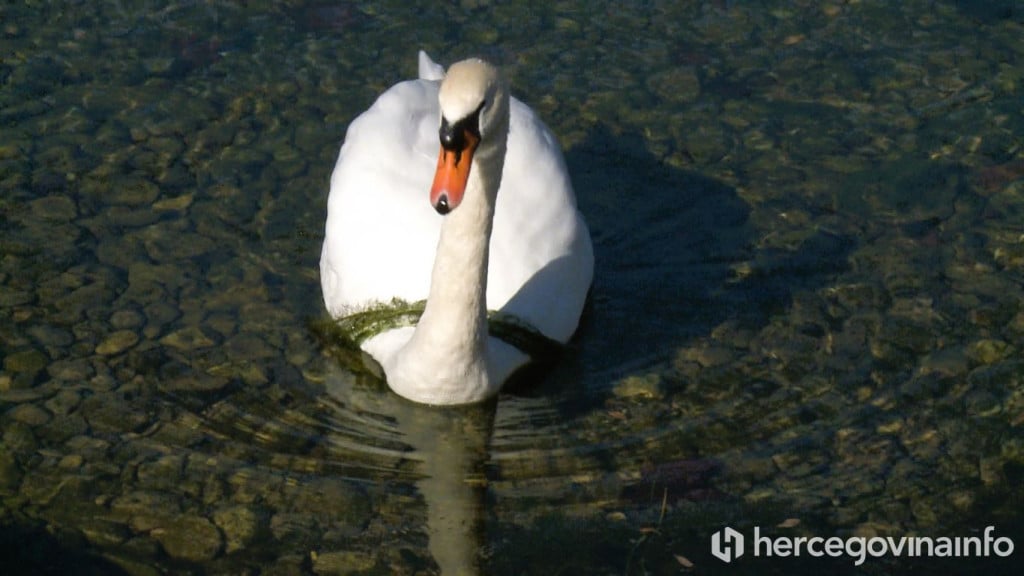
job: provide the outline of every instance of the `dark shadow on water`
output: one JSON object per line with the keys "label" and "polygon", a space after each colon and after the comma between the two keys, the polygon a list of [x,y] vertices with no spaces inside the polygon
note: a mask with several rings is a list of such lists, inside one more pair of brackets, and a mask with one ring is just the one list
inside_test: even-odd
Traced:
{"label": "dark shadow on water", "polygon": [[[819,231],[810,234],[792,251],[757,248],[759,232],[749,222],[750,208],[731,186],[700,174],[669,167],[647,151],[642,137],[632,133],[615,134],[600,126],[565,156],[580,206],[594,241],[596,263],[591,299],[570,352],[549,378],[543,378],[531,388],[520,383],[515,393],[563,395],[582,399],[563,409],[584,410],[603,399],[605,387],[624,374],[648,368],[666,360],[695,337],[705,336],[727,319],[751,328],[762,326],[773,314],[785,313],[795,291],[814,288],[846,268],[846,257],[856,245],[855,238]],[[583,390],[566,390],[583,373]]]}
{"label": "dark shadow on water", "polygon": [[980,2],[969,0],[957,0],[955,4],[957,11],[962,15],[975,21],[985,24],[996,24],[1004,20],[1009,20],[1019,22],[1024,21],[1024,5],[1018,0],[991,0],[987,2]]}
{"label": "dark shadow on water", "polygon": [[6,521],[0,521],[0,572],[8,576],[31,575],[63,575],[67,574],[119,576],[127,573],[115,564],[87,552],[89,548],[80,536],[66,541],[56,537],[41,526],[27,526]]}

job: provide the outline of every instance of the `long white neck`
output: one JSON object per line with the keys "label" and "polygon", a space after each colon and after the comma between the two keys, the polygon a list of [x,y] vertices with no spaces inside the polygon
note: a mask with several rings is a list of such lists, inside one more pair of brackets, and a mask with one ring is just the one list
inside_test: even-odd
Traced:
{"label": "long white neck", "polygon": [[497,192],[500,183],[505,150],[503,133],[500,140],[488,150],[483,150],[474,158],[463,201],[457,208],[444,217],[432,272],[430,291],[424,312],[411,339],[396,355],[388,373],[389,384],[396,392],[415,401],[432,404],[469,403],[492,396],[503,382],[493,380],[488,364],[488,335],[486,297],[489,244]]}

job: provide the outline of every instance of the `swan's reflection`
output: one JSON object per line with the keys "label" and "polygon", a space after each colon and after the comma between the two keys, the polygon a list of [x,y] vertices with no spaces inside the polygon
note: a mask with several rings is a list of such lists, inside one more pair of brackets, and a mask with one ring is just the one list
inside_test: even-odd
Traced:
{"label": "swan's reflection", "polygon": [[374,415],[392,420],[400,441],[411,449],[403,456],[416,460],[419,479],[414,483],[425,500],[427,515],[426,528],[429,539],[429,550],[444,576],[480,574],[485,539],[484,522],[484,505],[486,486],[485,465],[489,457],[489,442],[493,428],[496,403],[459,407],[432,407],[412,403],[392,394],[378,381],[340,369],[333,369],[327,375],[325,382],[327,393],[337,402],[352,412]]}

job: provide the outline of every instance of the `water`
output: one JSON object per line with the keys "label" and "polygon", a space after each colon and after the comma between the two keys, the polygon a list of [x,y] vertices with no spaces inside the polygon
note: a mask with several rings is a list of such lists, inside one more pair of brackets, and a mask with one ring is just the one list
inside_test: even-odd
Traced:
{"label": "water", "polygon": [[[1020,98],[1023,13],[1020,3],[737,3],[362,5],[352,3],[100,2],[11,5],[0,8],[0,223],[0,554],[6,572],[165,573],[547,574],[812,573],[1010,572],[1018,558],[866,558],[756,558],[752,548],[728,565],[711,554],[711,535],[725,527],[780,536],[980,536],[987,525],[1021,545],[1024,399],[1022,388],[1024,209]],[[528,376],[490,406],[426,410],[397,399],[355,359],[326,355],[310,325],[324,314],[316,273],[328,180],[347,122],[393,82],[413,76],[419,47],[444,63],[479,53],[505,68],[516,95],[532,105],[560,138],[596,247],[595,285],[581,331],[557,366]]]}

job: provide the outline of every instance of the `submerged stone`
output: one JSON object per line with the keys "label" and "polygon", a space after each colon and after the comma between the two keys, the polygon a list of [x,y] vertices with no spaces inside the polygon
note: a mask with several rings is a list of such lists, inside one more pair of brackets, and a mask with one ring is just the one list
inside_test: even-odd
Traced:
{"label": "submerged stone", "polygon": [[358,573],[372,569],[376,564],[376,558],[368,554],[345,550],[347,551],[338,551],[322,552],[314,554],[312,568],[313,572],[318,575],[329,575]]}
{"label": "submerged stone", "polygon": [[165,527],[155,529],[150,533],[161,545],[166,553],[173,558],[194,562],[204,562],[214,559],[219,553],[223,545],[221,533],[214,524],[205,518],[195,515],[184,515],[174,519]]}
{"label": "submerged stone", "polygon": [[167,211],[184,211],[192,204],[194,197],[193,193],[188,193],[173,197],[163,199],[153,204],[153,209],[160,212]]}
{"label": "submerged stone", "polygon": [[67,196],[53,195],[37,199],[31,203],[31,209],[34,216],[43,220],[56,221],[68,221],[77,217],[77,208],[73,200]]}
{"label": "submerged stone", "polygon": [[623,398],[633,398],[656,399],[660,398],[664,395],[661,390],[661,380],[660,375],[654,373],[642,376],[630,376],[617,383],[613,389],[613,393],[616,397]]}
{"label": "submerged stone", "polygon": [[82,523],[79,527],[83,534],[89,542],[102,548],[116,546],[122,543],[130,536],[130,532],[127,527],[122,523],[103,518],[95,517],[83,519]]}
{"label": "submerged stone", "polygon": [[96,393],[83,400],[76,415],[85,418],[94,431],[101,432],[121,432],[137,430],[150,421],[148,415],[137,406],[129,402],[121,395],[113,393]]}
{"label": "submerged stone", "polygon": [[4,286],[0,286],[0,308],[8,308],[27,304],[33,301],[35,297],[31,292],[27,291],[14,289]]}
{"label": "submerged stone", "polygon": [[4,370],[14,373],[35,373],[40,371],[45,368],[49,360],[46,354],[41,351],[34,349],[30,349],[10,354],[5,357],[3,363]]}
{"label": "submerged stone", "polygon": [[163,344],[184,351],[210,347],[215,344],[214,340],[207,336],[201,328],[193,326],[183,328],[169,334],[159,341]]}
{"label": "submerged stone", "polygon": [[321,478],[312,480],[291,488],[286,488],[286,496],[292,503],[295,511],[318,519],[321,524],[343,524],[351,526],[361,526],[368,522],[372,514],[372,504],[364,491],[354,485],[328,478]]}
{"label": "submerged stone", "polygon": [[144,323],[144,318],[140,312],[131,308],[125,308],[114,311],[110,318],[110,322],[113,327],[122,330],[137,328]]}
{"label": "submerged stone", "polygon": [[251,508],[244,506],[235,506],[218,510],[213,515],[214,522],[223,532],[226,542],[226,550],[229,554],[247,547],[254,539],[260,530],[261,516]]}
{"label": "submerged stone", "polygon": [[17,489],[21,481],[23,474],[21,469],[13,454],[0,447],[0,494]]}
{"label": "submerged stone", "polygon": [[70,358],[55,361],[47,367],[47,372],[52,378],[63,381],[70,382],[81,382],[93,375],[94,371],[93,367],[87,359],[81,358]]}
{"label": "submerged stone", "polygon": [[135,532],[146,532],[167,523],[181,514],[181,503],[177,497],[167,493],[152,491],[137,490],[114,498],[110,505],[110,510],[113,517],[129,523]]}
{"label": "submerged stone", "polygon": [[47,423],[52,416],[49,412],[42,408],[33,404],[22,404],[7,412],[6,416],[33,427],[39,426]]}
{"label": "submerged stone", "polygon": [[74,335],[69,331],[60,327],[49,325],[37,325],[26,331],[41,344],[45,347],[61,348],[71,345],[74,341]]}
{"label": "submerged stone", "polygon": [[156,184],[148,180],[137,177],[121,177],[103,188],[106,201],[115,204],[134,206],[150,206],[159,195],[160,191]]}
{"label": "submerged stone", "polygon": [[139,337],[136,332],[129,330],[119,330],[111,334],[98,345],[96,349],[96,353],[101,355],[108,356],[121,353],[138,343]]}
{"label": "submerged stone", "polygon": [[984,339],[973,344],[969,349],[968,354],[971,360],[978,364],[983,365],[993,364],[1009,357],[1014,351],[1014,347],[1003,341],[992,339]]}
{"label": "submerged stone", "polygon": [[160,386],[162,390],[169,392],[213,392],[224,389],[232,383],[231,379],[214,374],[200,373],[196,374],[189,374],[174,378],[161,382]]}

